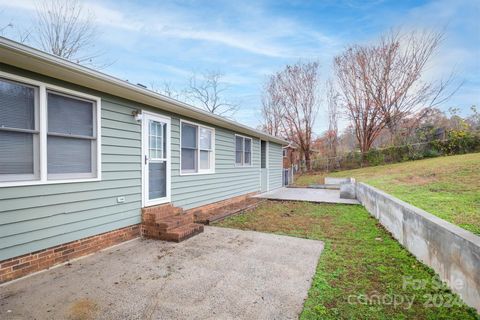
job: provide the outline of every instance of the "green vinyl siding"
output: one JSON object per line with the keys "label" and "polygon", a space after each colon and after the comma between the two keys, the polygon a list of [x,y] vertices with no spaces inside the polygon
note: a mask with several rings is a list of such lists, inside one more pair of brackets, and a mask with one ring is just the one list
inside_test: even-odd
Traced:
{"label": "green vinyl siding", "polygon": [[[172,152],[171,179],[171,197],[173,205],[187,209],[192,208],[244,194],[252,192],[258,192],[260,189],[260,140],[252,137],[252,167],[235,167],[235,132],[221,128],[215,127],[215,173],[199,174],[181,175],[180,168],[180,120],[196,121],[173,115],[171,123],[171,148]],[[211,125],[201,122],[198,124]]]}
{"label": "green vinyl siding", "polygon": [[[102,97],[101,123],[102,163],[102,180],[89,182],[36,185],[0,188],[0,260],[42,249],[135,224],[140,223],[141,194],[141,165],[140,160],[141,150],[140,137],[141,127],[131,118],[123,118],[121,113],[107,110],[114,109],[119,104]],[[117,197],[125,197],[125,203],[117,203]],[[123,130],[124,125],[128,125],[128,130]],[[130,113],[135,109],[130,107]],[[106,122],[109,127],[103,127]]]}
{"label": "green vinyl siding", "polygon": [[[180,175],[180,120],[197,121],[174,114],[102,93],[0,64],[0,70],[97,96],[101,98],[101,131],[102,177],[101,181],[7,187],[0,187],[0,261],[9,258],[135,224],[141,223],[142,193],[141,124],[134,120],[131,112],[141,109],[171,117],[171,197],[173,205],[188,209],[247,193],[260,191],[260,140],[252,137],[252,167],[235,167],[235,132],[203,123],[199,123],[215,128],[215,174]],[[270,143],[269,157],[270,171],[270,189],[281,185],[281,146]],[[117,197],[125,197],[125,202],[117,203]]]}
{"label": "green vinyl siding", "polygon": [[271,190],[282,187],[283,158],[282,145],[270,142],[269,144],[268,153],[269,169],[268,167],[269,173],[269,190]]}

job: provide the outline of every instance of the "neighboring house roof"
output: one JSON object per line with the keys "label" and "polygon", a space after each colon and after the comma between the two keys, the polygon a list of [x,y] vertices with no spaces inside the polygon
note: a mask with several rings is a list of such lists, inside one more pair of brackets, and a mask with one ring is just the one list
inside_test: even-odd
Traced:
{"label": "neighboring house roof", "polygon": [[242,124],[208,112],[187,104],[165,96],[139,86],[67,60],[30,47],[2,37],[0,37],[0,62],[20,68],[55,78],[131,100],[202,121],[222,127],[227,129],[284,145],[288,145],[288,141],[265,133]]}

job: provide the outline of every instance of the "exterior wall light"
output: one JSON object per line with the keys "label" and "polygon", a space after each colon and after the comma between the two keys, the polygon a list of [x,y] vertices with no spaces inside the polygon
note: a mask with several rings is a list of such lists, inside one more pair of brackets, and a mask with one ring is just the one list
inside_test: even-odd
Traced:
{"label": "exterior wall light", "polygon": [[132,112],[132,115],[137,122],[141,122],[143,118],[143,116],[142,111],[137,109]]}

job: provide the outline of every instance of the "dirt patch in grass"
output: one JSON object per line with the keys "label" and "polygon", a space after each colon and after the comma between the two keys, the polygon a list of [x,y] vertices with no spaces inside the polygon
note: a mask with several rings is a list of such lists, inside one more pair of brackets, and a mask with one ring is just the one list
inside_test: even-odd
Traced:
{"label": "dirt patch in grass", "polygon": [[[325,249],[320,259],[315,276],[300,319],[477,319],[477,314],[473,309],[466,306],[446,288],[435,288],[435,273],[418,261],[407,251],[372,217],[361,206],[318,204],[302,202],[284,202],[268,201],[259,206],[256,210],[224,220],[217,225],[227,227],[275,233],[325,241]],[[433,295],[454,296],[456,303],[453,307],[440,306],[436,307],[426,307],[428,297]],[[405,279],[422,280],[426,283],[425,287],[417,290],[405,284]],[[387,300],[395,298],[404,300],[395,306]],[[378,298],[386,299],[387,303],[378,302]]]}
{"label": "dirt patch in grass", "polygon": [[397,182],[410,185],[418,185],[418,186],[430,184],[434,182],[439,181],[436,178],[434,173],[427,176],[416,176],[414,175],[402,176],[395,179]]}

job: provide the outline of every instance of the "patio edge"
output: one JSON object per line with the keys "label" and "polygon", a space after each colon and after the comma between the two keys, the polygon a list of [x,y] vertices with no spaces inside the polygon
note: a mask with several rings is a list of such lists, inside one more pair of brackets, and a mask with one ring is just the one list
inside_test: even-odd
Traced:
{"label": "patio edge", "polygon": [[45,270],[69,261],[78,258],[97,252],[101,250],[140,237],[140,224],[133,225],[108,232],[84,238],[45,249],[0,261],[0,284],[26,276],[40,271]]}

